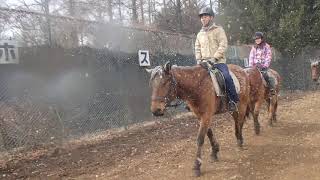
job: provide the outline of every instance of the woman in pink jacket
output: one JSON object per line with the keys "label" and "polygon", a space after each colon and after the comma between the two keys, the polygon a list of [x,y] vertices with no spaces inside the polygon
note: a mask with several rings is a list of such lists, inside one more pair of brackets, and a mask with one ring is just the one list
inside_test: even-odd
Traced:
{"label": "woman in pink jacket", "polygon": [[252,48],[250,52],[249,59],[249,66],[252,67],[256,67],[259,69],[267,83],[271,93],[274,93],[274,83],[271,83],[271,79],[268,75],[268,69],[270,66],[272,57],[272,53],[270,45],[266,43],[262,32],[256,32],[254,36],[255,44]]}

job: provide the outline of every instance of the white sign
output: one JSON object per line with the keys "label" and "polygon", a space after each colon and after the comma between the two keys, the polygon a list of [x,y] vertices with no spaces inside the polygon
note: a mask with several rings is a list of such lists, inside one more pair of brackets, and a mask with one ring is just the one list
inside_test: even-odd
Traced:
{"label": "white sign", "polygon": [[139,50],[138,54],[139,56],[139,65],[142,66],[149,66],[151,65],[149,57],[149,51],[147,50]]}
{"label": "white sign", "polygon": [[17,64],[19,63],[18,50],[18,43],[16,41],[10,40],[0,40],[0,64]]}

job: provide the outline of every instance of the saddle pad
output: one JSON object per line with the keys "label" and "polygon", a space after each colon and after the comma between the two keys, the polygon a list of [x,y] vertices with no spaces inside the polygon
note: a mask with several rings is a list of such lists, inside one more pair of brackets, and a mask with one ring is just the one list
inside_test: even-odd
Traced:
{"label": "saddle pad", "polygon": [[[212,71],[210,71],[210,75],[213,83],[213,87],[218,97],[219,96],[224,96],[224,94],[219,85],[216,77]],[[239,94],[240,90],[240,84],[238,79],[233,72],[229,71],[230,74],[233,80],[237,94]]]}
{"label": "saddle pad", "polygon": [[237,94],[241,93],[240,92],[240,83],[238,79],[232,71],[229,71],[234,83]]}
{"label": "saddle pad", "polygon": [[213,87],[214,91],[215,91],[217,96],[224,96],[224,94],[221,89],[219,85],[216,77],[213,73],[212,71],[209,71],[211,79],[212,79]]}

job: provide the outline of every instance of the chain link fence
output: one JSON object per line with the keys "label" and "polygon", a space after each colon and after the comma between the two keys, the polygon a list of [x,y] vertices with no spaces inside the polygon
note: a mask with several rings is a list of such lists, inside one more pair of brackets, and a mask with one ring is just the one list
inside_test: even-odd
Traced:
{"label": "chain link fence", "polygon": [[[104,49],[95,49],[87,47],[72,49],[45,47],[25,47],[19,49],[20,64],[1,65],[0,90],[1,101],[0,106],[0,131],[1,137],[0,146],[3,151],[18,147],[30,148],[43,144],[59,144],[67,139],[80,137],[86,134],[102,131],[108,129],[121,127],[152,120],[149,108],[150,104],[149,74],[138,63],[138,54]],[[168,60],[179,65],[190,65],[194,63],[193,56],[170,53],[157,53],[150,56],[153,66],[163,64]]]}
{"label": "chain link fence", "polygon": [[0,150],[9,150],[20,147],[28,149],[44,144],[59,144],[68,139],[81,137],[83,135],[152,120],[149,108],[150,104],[150,90],[148,86],[149,75],[138,64],[138,50],[149,50],[152,66],[161,65],[168,61],[181,65],[190,65],[194,63],[192,50],[193,44],[193,37],[181,34],[164,32],[131,27],[125,27],[112,24],[74,18],[6,8],[0,8],[0,20],[3,25],[2,36],[7,31],[14,32],[12,39],[19,41],[19,64],[0,64],[0,79]]}

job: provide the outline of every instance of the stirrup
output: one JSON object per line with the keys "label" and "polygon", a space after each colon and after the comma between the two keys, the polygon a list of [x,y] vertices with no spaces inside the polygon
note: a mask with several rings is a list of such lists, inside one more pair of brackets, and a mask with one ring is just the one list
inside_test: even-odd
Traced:
{"label": "stirrup", "polygon": [[228,110],[231,112],[238,112],[238,110],[237,103],[236,103],[233,101],[229,101],[228,106]]}
{"label": "stirrup", "polygon": [[276,95],[276,91],[272,88],[268,91],[270,91],[270,95]]}

